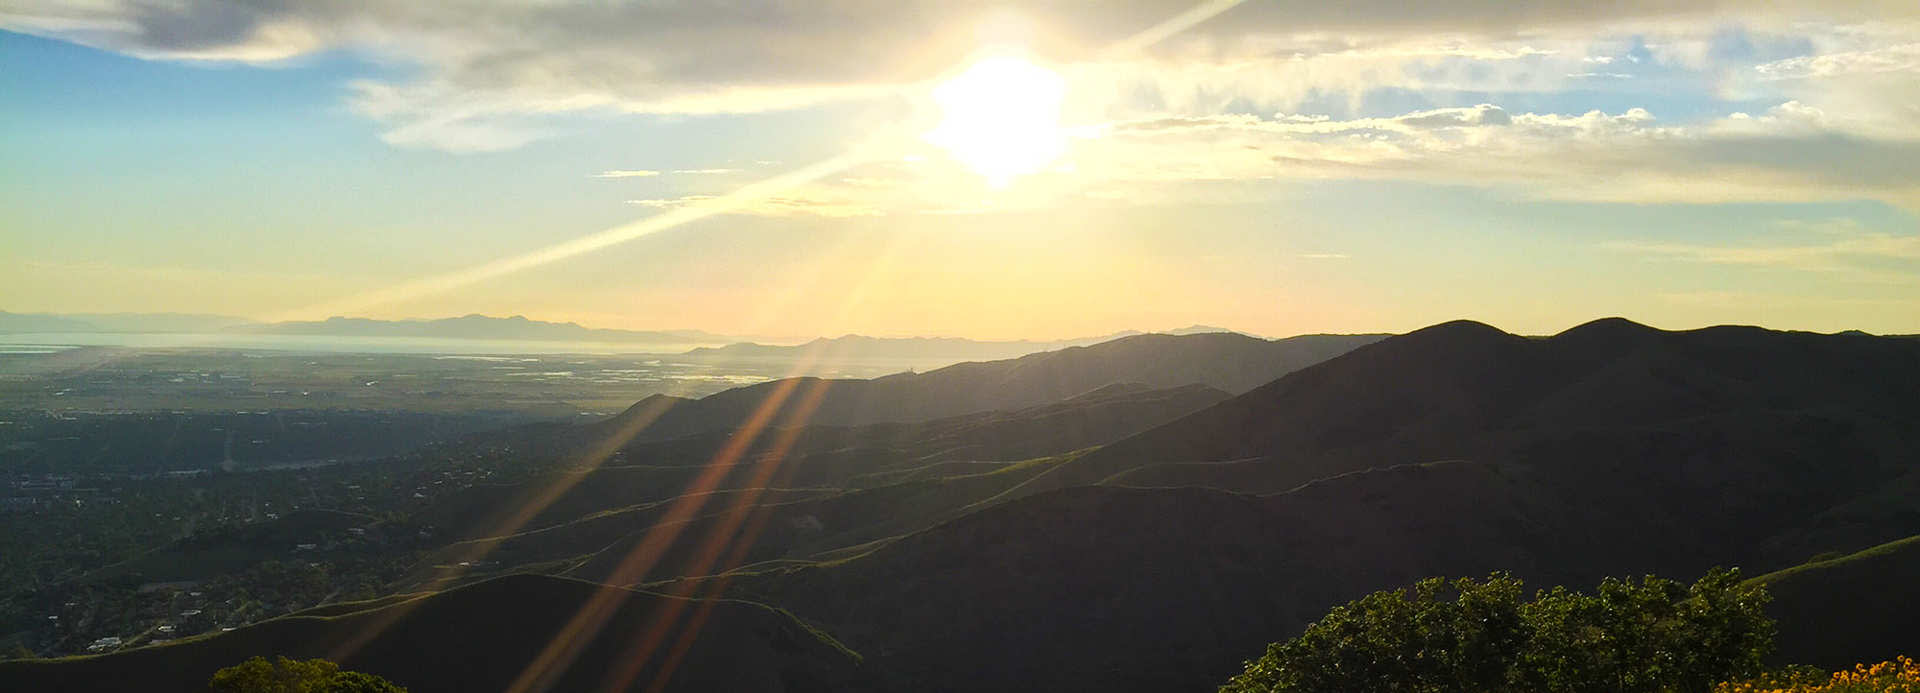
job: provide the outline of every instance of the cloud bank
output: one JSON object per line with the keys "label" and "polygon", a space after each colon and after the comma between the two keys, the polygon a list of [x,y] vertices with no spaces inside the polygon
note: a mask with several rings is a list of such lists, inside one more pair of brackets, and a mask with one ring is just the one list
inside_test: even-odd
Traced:
{"label": "cloud bank", "polygon": [[[408,77],[354,81],[347,102],[394,146],[480,152],[517,148],[552,134],[557,117],[578,113],[713,114],[762,112],[908,97],[991,41],[1014,41],[1058,67],[1071,83],[1066,116],[1082,130],[1069,162],[1081,190],[1110,197],[1132,184],[1333,177],[1410,179],[1451,184],[1520,186],[1547,197],[1634,202],[1871,199],[1917,208],[1920,152],[1920,5],[1909,1],[1626,0],[1606,3],[1438,0],[1434,2],[1274,0],[1242,4],[1138,52],[1117,54],[1107,49],[1195,6],[1189,0],[1033,1],[998,8],[933,0],[779,0],[611,2],[508,0],[419,3],[342,0],[16,0],[0,11],[0,27],[156,60],[274,65],[341,49],[413,66]],[[869,214],[891,209],[950,208],[949,200],[868,198],[904,186],[827,183],[764,209],[771,213]],[[1569,96],[1607,102],[1604,108],[1515,107]],[[1677,119],[1664,115],[1677,100],[1700,112],[1725,104],[1756,104]],[[603,172],[600,177],[645,177],[654,171]],[[1467,93],[1483,105],[1454,106]]]}

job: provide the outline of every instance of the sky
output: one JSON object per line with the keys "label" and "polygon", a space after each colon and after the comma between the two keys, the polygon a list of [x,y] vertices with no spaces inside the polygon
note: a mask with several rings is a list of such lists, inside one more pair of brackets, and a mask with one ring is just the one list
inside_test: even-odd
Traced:
{"label": "sky", "polygon": [[1538,335],[1609,315],[1674,329],[1731,323],[1806,330],[1920,333],[1920,4],[1909,2],[1588,2],[1259,0],[963,3],[903,0],[366,3],[347,0],[0,0],[0,310],[19,312],[196,312],[273,319],[511,315],[638,329],[696,328],[732,335],[924,335],[1051,339],[1202,323],[1270,335],[1406,330],[1461,317]]}

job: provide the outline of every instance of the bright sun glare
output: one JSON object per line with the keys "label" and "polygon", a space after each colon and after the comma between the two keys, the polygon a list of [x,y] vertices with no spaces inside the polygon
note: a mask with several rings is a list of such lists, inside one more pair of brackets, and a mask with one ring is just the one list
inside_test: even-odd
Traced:
{"label": "bright sun glare", "polygon": [[993,187],[1003,187],[1015,177],[1038,172],[1060,156],[1066,147],[1060,123],[1060,111],[1065,89],[1063,80],[1057,73],[1017,56],[996,56],[980,60],[934,89],[931,95],[944,114],[939,125],[926,135],[925,140],[948,151],[953,158],[985,178]]}

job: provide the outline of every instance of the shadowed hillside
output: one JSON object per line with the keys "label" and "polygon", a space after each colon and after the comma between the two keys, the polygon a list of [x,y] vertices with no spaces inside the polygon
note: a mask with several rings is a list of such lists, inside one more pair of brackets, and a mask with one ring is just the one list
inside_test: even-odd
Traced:
{"label": "shadowed hillside", "polygon": [[[566,522],[594,513],[667,500],[688,492],[688,486],[722,459],[726,466],[711,490],[727,491],[749,485],[761,463],[779,450],[778,474],[767,480],[782,488],[763,501],[793,500],[844,487],[870,487],[908,480],[993,471],[1016,461],[1055,455],[1107,443],[1225,399],[1226,393],[1199,385],[1152,390],[1136,384],[1112,385],[1061,401],[1016,411],[980,412],[930,421],[849,426],[813,425],[762,431],[728,456],[735,437],[729,430],[663,441],[637,440],[622,447],[596,470],[549,473],[522,484],[473,487],[425,511],[427,520],[459,537],[478,537],[493,529],[492,516],[524,506],[539,490],[558,483],[566,490],[538,511],[521,529],[532,529]],[[514,444],[552,457],[560,445],[589,447],[600,438],[577,442],[543,430],[537,437]]]}
{"label": "shadowed hillside", "polygon": [[[417,693],[506,690],[604,587],[572,580],[517,575],[357,612],[327,616],[295,615],[199,639],[101,656],[0,663],[0,688],[18,691],[79,691],[134,690],[187,693],[202,691],[214,671],[255,656],[335,659],[345,668],[383,676]],[[862,672],[859,657],[779,611],[755,603],[715,602],[703,628],[673,669],[662,691],[831,691],[859,689]],[[640,650],[652,619],[672,613],[684,619],[700,605],[657,595],[619,590],[600,606],[606,611],[605,628],[579,630],[589,635],[570,663],[552,667],[539,690],[590,690],[599,688]],[[668,653],[662,646],[625,688],[643,689],[654,682]]]}
{"label": "shadowed hillside", "polygon": [[995,506],[909,537],[849,561],[737,578],[736,593],[785,605],[865,653],[892,689],[940,691],[1047,690],[1108,691],[1209,690],[1266,643],[1319,617],[1327,608],[1374,589],[1402,585],[1429,574],[1482,574],[1498,567],[1549,580],[1576,577],[1545,566],[1557,540],[1550,524],[1533,524],[1526,493],[1479,465],[1455,464],[1378,471],[1277,497],[1260,498],[1202,489],[1151,490],[1086,487],[1060,490]]}

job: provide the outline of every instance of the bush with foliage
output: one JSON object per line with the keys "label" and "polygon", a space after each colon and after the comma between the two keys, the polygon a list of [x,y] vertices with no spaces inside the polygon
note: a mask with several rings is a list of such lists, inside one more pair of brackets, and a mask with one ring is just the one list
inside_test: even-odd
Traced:
{"label": "bush with foliage", "polygon": [[295,660],[280,656],[271,661],[261,657],[255,657],[240,664],[220,670],[212,678],[208,689],[213,693],[406,693],[406,689],[380,677],[360,672],[341,671],[335,663],[323,659]]}
{"label": "bush with foliage", "polygon": [[1858,664],[1853,669],[1834,672],[1830,674],[1811,668],[1797,668],[1769,674],[1749,680],[1724,682],[1715,688],[1713,693],[1920,693],[1920,664],[1908,657],[1902,656],[1894,660],[1871,664]]}
{"label": "bush with foliage", "polygon": [[1293,640],[1276,643],[1220,689],[1223,693],[1340,691],[1570,693],[1694,693],[1710,690],[1717,682],[1758,674],[1772,647],[1774,627],[1763,611],[1768,597],[1760,586],[1742,584],[1737,570],[1716,569],[1691,586],[1651,576],[1636,580],[1606,579],[1592,595],[1555,587],[1525,600],[1522,581],[1498,572],[1484,581],[1427,579],[1408,589],[1380,591],[1336,608]]}

